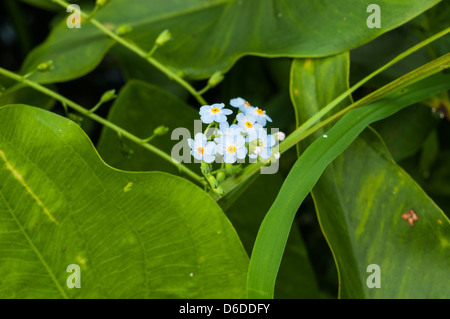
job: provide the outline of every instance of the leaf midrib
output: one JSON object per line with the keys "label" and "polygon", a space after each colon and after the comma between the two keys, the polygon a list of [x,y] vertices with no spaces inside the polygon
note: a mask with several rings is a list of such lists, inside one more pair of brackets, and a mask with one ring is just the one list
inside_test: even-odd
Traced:
{"label": "leaf midrib", "polygon": [[3,201],[7,207],[9,212],[16,223],[21,232],[37,256],[39,260],[47,271],[63,298],[68,299],[68,297],[61,286],[57,280],[55,275],[53,271],[49,265],[48,265],[43,256],[35,245],[22,226],[14,213],[13,209],[11,207],[1,191],[0,190],[0,195]]}

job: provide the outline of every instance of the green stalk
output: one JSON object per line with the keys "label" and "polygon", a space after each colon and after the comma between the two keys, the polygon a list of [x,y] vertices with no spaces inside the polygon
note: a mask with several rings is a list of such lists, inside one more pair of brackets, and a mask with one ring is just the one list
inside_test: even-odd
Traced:
{"label": "green stalk", "polygon": [[280,153],[283,153],[305,138],[312,134],[321,128],[343,116],[347,112],[357,107],[368,104],[383,97],[392,92],[407,86],[441,71],[446,68],[450,62],[450,52],[424,65],[393,81],[343,109],[332,116],[310,128],[302,131],[297,135],[295,140],[289,139],[288,138],[280,144]]}
{"label": "green stalk", "polygon": [[[450,61],[450,52],[416,69],[397,79],[350,105],[344,109],[323,121],[309,128],[305,126],[306,122],[292,133],[281,143],[279,150],[281,154],[285,152],[292,147],[321,128],[341,117],[349,111],[357,107],[371,103],[387,95],[387,94],[400,89],[432,75],[449,67]],[[240,184],[249,181],[254,174],[256,174],[263,165],[259,162],[248,165],[240,176],[227,179],[223,184],[224,191],[228,193]],[[450,31],[450,28],[447,29],[432,37],[435,41],[440,36],[444,35]],[[430,38],[405,52],[413,53],[412,49],[422,47],[424,42],[429,43],[431,38]],[[329,105],[337,105],[340,101],[333,100]],[[364,79],[367,79],[374,74],[379,74],[379,69]],[[392,65],[392,61],[388,64]],[[346,91],[348,93],[351,89]]]}
{"label": "green stalk", "polygon": [[89,110],[57,93],[35,82],[29,80],[21,76],[0,67],[0,74],[22,83],[38,91],[51,97],[65,105],[77,111],[87,117],[109,128],[137,144],[142,145],[143,147],[171,163],[184,173],[200,184],[204,184],[205,182],[203,178],[182,164],[174,161],[171,156],[153,145],[147,143],[143,140],[111,122],[93,113]]}
{"label": "green stalk", "polygon": [[343,100],[350,95],[364,84],[377,75],[391,66],[415,52],[421,48],[438,39],[450,32],[450,26],[442,31],[436,34],[421,42],[400,54],[392,60],[386,64],[370,74],[361,80],[353,86],[344,92],[301,125],[294,132],[289,135],[283,143],[287,144],[292,146],[298,143],[298,137],[304,132],[313,126],[317,122],[326,114],[339,104]]}
{"label": "green stalk", "polygon": [[[196,98],[199,103],[203,105],[207,104],[206,100],[195,90],[190,84],[168,68],[155,59],[147,52],[142,49],[135,44],[128,41],[107,28],[101,23],[93,17],[90,17],[90,15],[80,10],[80,15],[91,23],[97,28],[105,34],[112,38],[118,43],[135,53],[139,56],[147,61],[169,77],[169,78],[174,80],[181,85],[187,90]],[[63,0],[51,0],[65,8],[70,4]]]}

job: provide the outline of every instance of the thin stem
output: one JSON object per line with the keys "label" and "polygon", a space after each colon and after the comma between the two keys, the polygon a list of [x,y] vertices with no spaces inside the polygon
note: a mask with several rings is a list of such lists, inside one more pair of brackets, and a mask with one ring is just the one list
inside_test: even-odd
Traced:
{"label": "thin stem", "polygon": [[194,180],[202,184],[205,184],[204,178],[192,171],[184,165],[173,160],[171,156],[153,145],[143,142],[143,140],[111,122],[91,112],[80,105],[49,89],[35,82],[25,79],[21,76],[0,67],[0,74],[29,86],[51,97],[65,105],[75,110],[89,118],[111,129],[126,138],[140,145],[176,166],[180,171],[185,173]]}
{"label": "thin stem", "polygon": [[88,14],[87,19],[88,20],[92,19],[95,15],[99,9],[99,5],[97,4],[96,4],[93,10]]}
{"label": "thin stem", "polygon": [[[210,173],[211,174],[217,174],[217,173],[226,171],[226,169],[222,167],[219,169],[215,170]],[[223,162],[222,164],[224,164]]]}
{"label": "thin stem", "polygon": [[[349,111],[359,106],[368,104],[373,101],[381,98],[395,90],[398,90],[414,83],[424,78],[432,75],[443,70],[443,66],[450,62],[450,52],[410,72],[384,86],[350,105],[321,122],[310,128],[302,131],[296,135],[295,139],[291,138],[292,134],[280,144],[280,153],[284,153],[284,152],[321,128],[341,117]],[[294,131],[295,132],[300,131],[301,126]]]}
{"label": "thin stem", "polygon": [[214,121],[210,123],[206,128],[204,132],[204,135],[206,135],[208,131],[211,127],[213,125],[214,125],[215,122]]}
{"label": "thin stem", "polygon": [[152,49],[148,52],[147,57],[147,58],[153,55],[153,53],[160,47],[156,44],[155,44]]}
{"label": "thin stem", "polygon": [[[109,36],[117,42],[125,47],[129,49],[141,57],[146,60],[158,69],[169,77],[177,82],[190,92],[197,100],[200,104],[205,105],[207,104],[206,100],[186,81],[179,76],[168,68],[152,57],[146,52],[135,44],[128,41],[107,28],[104,25],[94,18],[88,19],[89,15],[82,11],[80,11],[81,16],[86,19],[101,31],[105,34]],[[70,4],[62,0],[51,0],[65,8]]]}
{"label": "thin stem", "polygon": [[[314,121],[310,121],[309,125],[305,125],[308,121],[291,133],[280,145],[279,152],[283,153],[307,137],[326,125],[337,119],[352,109],[357,107],[377,100],[396,89],[400,89],[417,81],[443,70],[450,59],[450,54],[445,55],[424,65],[379,89],[347,107],[339,112],[312,127],[307,127],[312,125]],[[224,181],[223,186],[225,192],[229,192],[236,187],[237,184],[244,183],[252,177],[264,164],[257,162],[246,166],[242,174],[232,179],[228,179]],[[420,48],[429,43],[450,32],[450,27],[433,36],[406,51],[384,66],[382,68],[383,70]],[[354,91],[354,87],[352,87],[326,106],[330,110],[349,94]],[[379,69],[356,84],[360,86],[364,80],[366,81],[382,71]]]}
{"label": "thin stem", "polygon": [[32,71],[31,71],[28,73],[24,75],[23,76],[24,79],[28,78],[34,74],[39,70],[36,69]]}
{"label": "thin stem", "polygon": [[342,101],[368,81],[380,73],[404,58],[430,43],[445,35],[450,32],[450,26],[442,31],[423,41],[414,46],[400,54],[392,60],[386,64],[370,74],[361,80],[353,86],[344,92],[297,128],[294,132],[290,134],[282,144],[290,145],[290,147],[298,143],[298,137],[304,132],[313,126],[317,122],[326,114],[339,104]]}
{"label": "thin stem", "polygon": [[103,103],[102,101],[99,101],[93,108],[88,111],[91,113],[95,113],[98,109]]}
{"label": "thin stem", "polygon": [[208,91],[211,87],[209,84],[205,86],[202,90],[198,91],[198,94],[202,95]]}
{"label": "thin stem", "polygon": [[151,136],[147,138],[142,140],[142,143],[147,143],[154,139],[154,138],[158,135],[155,134],[151,135]]}

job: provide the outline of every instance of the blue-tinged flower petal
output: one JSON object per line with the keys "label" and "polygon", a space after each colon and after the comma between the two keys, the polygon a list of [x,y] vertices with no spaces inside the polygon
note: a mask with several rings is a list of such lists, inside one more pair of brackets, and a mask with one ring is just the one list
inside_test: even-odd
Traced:
{"label": "blue-tinged flower petal", "polygon": [[195,143],[199,145],[200,146],[204,146],[206,143],[207,139],[205,135],[203,133],[199,132],[200,133],[196,133],[195,138]]}
{"label": "blue-tinged flower petal", "polygon": [[218,112],[215,116],[215,117],[214,121],[218,123],[222,123],[227,121],[227,119],[226,115],[219,113]]}
{"label": "blue-tinged flower petal", "polygon": [[195,159],[200,160],[202,160],[203,156],[203,155],[195,151],[194,151],[193,155]]}
{"label": "blue-tinged flower petal", "polygon": [[240,147],[242,148],[238,148],[237,153],[236,151],[237,158],[241,159],[245,158],[245,157],[247,153],[247,149],[244,147]]}
{"label": "blue-tinged flower petal", "polygon": [[244,122],[246,118],[245,114],[241,113],[237,114],[236,118],[239,123],[243,122],[243,120]]}
{"label": "blue-tinged flower petal", "polygon": [[216,104],[212,104],[211,107],[212,108],[217,108],[221,109],[226,105],[223,103],[214,103]]}
{"label": "blue-tinged flower petal", "polygon": [[235,163],[236,161],[236,153],[231,154],[226,152],[224,156],[224,162],[230,164]]}
{"label": "blue-tinged flower petal", "polygon": [[214,120],[214,115],[210,112],[211,113],[207,113],[203,115],[201,115],[201,121],[206,124],[209,124],[213,122]]}
{"label": "blue-tinged flower petal", "polygon": [[245,100],[240,97],[236,98],[234,98],[230,100],[230,105],[234,107],[239,108],[244,104]]}
{"label": "blue-tinged flower petal", "polygon": [[211,155],[205,154],[203,156],[203,161],[207,163],[212,163],[215,159],[215,155]]}
{"label": "blue-tinged flower petal", "polygon": [[212,142],[208,142],[205,147],[205,153],[210,154],[215,154],[216,150],[216,143]]}
{"label": "blue-tinged flower petal", "polygon": [[189,138],[190,139],[187,139],[188,144],[191,149],[193,149],[195,146],[195,141],[193,139]]}
{"label": "blue-tinged flower petal", "polygon": [[243,136],[239,135],[237,137],[236,135],[236,139],[235,141],[236,145],[238,148],[244,146],[245,144],[245,138]]}

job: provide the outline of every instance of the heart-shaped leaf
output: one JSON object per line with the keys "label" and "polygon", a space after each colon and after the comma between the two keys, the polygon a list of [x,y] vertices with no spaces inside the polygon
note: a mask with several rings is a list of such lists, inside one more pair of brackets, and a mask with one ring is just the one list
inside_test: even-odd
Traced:
{"label": "heart-shaped leaf", "polygon": [[[245,297],[245,284],[248,258],[236,233],[218,205],[202,190],[186,180],[164,173],[136,173],[120,171],[105,165],[82,130],[73,122],[43,110],[23,105],[13,105],[0,108],[0,221],[0,297],[5,298],[239,298]],[[74,274],[66,272],[70,264],[79,266],[81,288],[70,288]]]}

